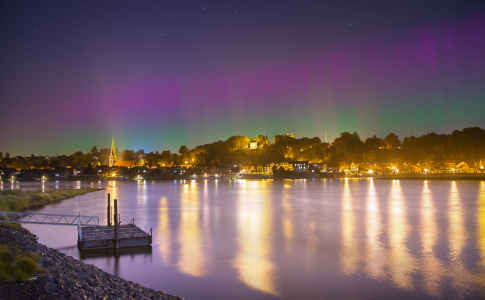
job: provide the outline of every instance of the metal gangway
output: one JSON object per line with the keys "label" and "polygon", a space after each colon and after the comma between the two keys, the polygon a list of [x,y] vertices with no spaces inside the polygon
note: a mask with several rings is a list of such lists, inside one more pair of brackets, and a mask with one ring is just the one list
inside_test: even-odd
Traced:
{"label": "metal gangway", "polygon": [[0,223],[34,224],[55,225],[80,226],[99,226],[99,218],[95,216],[67,215],[63,214],[50,214],[30,212],[22,212],[0,211]]}

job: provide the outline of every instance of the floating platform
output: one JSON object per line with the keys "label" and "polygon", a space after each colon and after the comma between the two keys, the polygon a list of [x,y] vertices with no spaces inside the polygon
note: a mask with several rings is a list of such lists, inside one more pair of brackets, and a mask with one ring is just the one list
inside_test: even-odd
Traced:
{"label": "floating platform", "polygon": [[133,224],[118,225],[118,239],[115,238],[115,226],[96,226],[81,227],[78,231],[78,249],[83,250],[113,249],[125,247],[148,246],[152,244],[152,235],[151,230],[147,232]]}

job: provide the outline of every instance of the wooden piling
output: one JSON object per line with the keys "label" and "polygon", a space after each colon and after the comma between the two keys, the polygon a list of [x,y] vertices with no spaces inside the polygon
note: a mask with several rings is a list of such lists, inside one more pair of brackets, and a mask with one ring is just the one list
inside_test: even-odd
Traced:
{"label": "wooden piling", "polygon": [[111,213],[110,208],[111,210],[110,205],[110,195],[108,192],[108,199],[106,200],[108,200],[107,204],[108,202],[107,209],[107,226],[111,226]]}
{"label": "wooden piling", "polygon": [[115,242],[115,248],[119,248],[119,227],[118,212],[117,203],[117,199],[114,199],[114,223],[115,234],[114,238]]}

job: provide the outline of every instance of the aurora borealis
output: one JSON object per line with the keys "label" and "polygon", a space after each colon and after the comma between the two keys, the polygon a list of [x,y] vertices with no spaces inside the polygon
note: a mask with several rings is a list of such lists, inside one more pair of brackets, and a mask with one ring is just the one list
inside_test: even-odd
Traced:
{"label": "aurora borealis", "polygon": [[92,1],[53,1],[48,4],[34,1],[16,1],[2,4],[0,32],[2,61],[0,87],[1,111],[0,151],[18,155],[56,155],[89,150],[93,146],[108,148],[113,134],[119,149],[176,150],[185,143],[189,148],[236,135],[258,136],[293,132],[297,136],[319,137],[323,140],[327,129],[329,142],[344,131],[356,131],[364,138],[375,134],[382,137],[393,131],[401,137],[431,132],[446,133],[466,127],[485,127],[485,4],[481,1],[425,1],[419,4],[400,1],[348,1],[342,4],[308,1],[125,1],[115,3]]}

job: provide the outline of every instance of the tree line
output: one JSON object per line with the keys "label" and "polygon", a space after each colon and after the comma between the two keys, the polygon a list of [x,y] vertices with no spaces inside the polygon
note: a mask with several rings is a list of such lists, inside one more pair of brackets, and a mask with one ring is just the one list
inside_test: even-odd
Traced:
{"label": "tree line", "polygon": [[[406,137],[402,140],[393,132],[382,138],[375,136],[362,140],[357,132],[344,132],[331,143],[322,142],[319,137],[307,138],[294,138],[286,136],[280,136],[274,143],[270,143],[267,136],[260,135],[255,139],[244,136],[233,136],[224,141],[219,141],[189,149],[185,145],[181,146],[178,153],[173,153],[169,150],[146,153],[141,149],[137,151],[127,150],[120,152],[116,149],[118,160],[138,160],[142,157],[146,163],[153,165],[157,164],[162,166],[168,164],[181,165],[188,164],[199,167],[215,167],[228,164],[243,165],[264,165],[289,161],[300,161],[336,163],[342,161],[349,163],[383,163],[396,162],[400,160],[408,160],[416,163],[427,159],[432,161],[455,160],[457,163],[463,161],[469,164],[485,159],[485,130],[477,127],[454,131],[450,134],[429,133],[419,137],[414,136]],[[73,154],[47,158],[32,154],[29,158],[19,157],[10,157],[9,152],[4,155],[0,151],[0,167],[8,166],[18,168],[27,168],[31,166],[47,167],[68,166],[86,166],[96,164],[107,165],[110,149],[104,149],[98,150],[95,145],[88,154],[78,151]],[[249,149],[249,142],[257,142],[257,149]]]}

